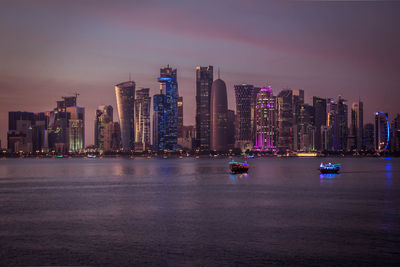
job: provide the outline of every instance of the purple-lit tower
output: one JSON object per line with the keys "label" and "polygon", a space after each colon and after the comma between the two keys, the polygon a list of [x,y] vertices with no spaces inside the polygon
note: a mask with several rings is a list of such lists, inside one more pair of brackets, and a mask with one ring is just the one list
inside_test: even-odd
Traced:
{"label": "purple-lit tower", "polygon": [[276,149],[275,140],[275,131],[276,127],[275,125],[276,103],[276,99],[273,95],[272,89],[268,86],[267,88],[263,88],[257,93],[256,102],[256,128],[255,143],[254,150],[261,151],[273,151]]}

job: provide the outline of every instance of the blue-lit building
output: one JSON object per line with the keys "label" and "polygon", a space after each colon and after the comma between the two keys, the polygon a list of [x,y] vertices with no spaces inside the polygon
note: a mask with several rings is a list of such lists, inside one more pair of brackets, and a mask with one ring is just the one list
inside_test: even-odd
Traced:
{"label": "blue-lit building", "polygon": [[160,69],[160,77],[157,79],[160,84],[160,94],[154,96],[153,103],[154,103],[153,132],[153,140],[154,150],[158,151],[163,150],[176,150],[177,146],[177,135],[178,113],[178,94],[177,71],[168,66]]}

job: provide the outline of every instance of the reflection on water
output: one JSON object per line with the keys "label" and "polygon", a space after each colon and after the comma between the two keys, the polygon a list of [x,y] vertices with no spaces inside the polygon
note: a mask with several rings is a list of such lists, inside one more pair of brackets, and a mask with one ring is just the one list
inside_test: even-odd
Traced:
{"label": "reflection on water", "polygon": [[340,159],[347,170],[338,174],[321,174],[317,169],[320,158],[262,158],[252,159],[249,174],[231,174],[228,165],[229,159],[142,159],[105,158],[88,160],[76,159],[25,159],[0,160],[0,234],[1,242],[0,265],[117,265],[230,266],[236,263],[243,266],[266,265],[306,266],[313,265],[347,266],[366,265],[385,266],[398,264],[400,255],[400,230],[398,226],[400,210],[400,159],[354,158]]}

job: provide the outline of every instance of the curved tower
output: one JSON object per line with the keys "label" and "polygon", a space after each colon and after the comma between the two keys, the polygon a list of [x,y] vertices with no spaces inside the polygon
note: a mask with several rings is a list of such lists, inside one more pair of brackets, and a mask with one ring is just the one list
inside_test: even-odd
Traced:
{"label": "curved tower", "polygon": [[255,150],[262,151],[271,151],[275,149],[275,112],[276,100],[273,95],[271,87],[263,88],[257,93],[256,102],[256,127]]}
{"label": "curved tower", "polygon": [[376,112],[375,115],[375,150],[378,152],[383,152],[387,150],[390,142],[390,127],[389,123],[388,114],[383,112]]}
{"label": "curved tower", "polygon": [[134,150],[135,134],[134,112],[135,94],[135,82],[131,81],[127,81],[116,85],[115,87],[117,103],[118,114],[120,123],[122,146],[123,150],[126,151]]}
{"label": "curved tower", "polygon": [[227,151],[227,115],[228,111],[227,100],[227,94],[226,85],[224,81],[220,79],[216,79],[212,84],[211,91],[210,107],[210,111],[211,139],[210,137],[211,145],[211,150],[220,151]]}

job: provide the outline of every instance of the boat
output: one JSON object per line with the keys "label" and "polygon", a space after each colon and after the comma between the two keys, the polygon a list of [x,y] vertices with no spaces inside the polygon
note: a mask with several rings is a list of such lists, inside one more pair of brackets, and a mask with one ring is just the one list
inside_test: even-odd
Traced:
{"label": "boat", "polygon": [[322,161],[319,168],[319,169],[322,174],[334,173],[338,173],[340,169],[341,165],[339,164],[334,164],[330,163],[324,164]]}
{"label": "boat", "polygon": [[87,154],[87,158],[96,158],[96,155],[91,154]]}
{"label": "boat", "polygon": [[249,166],[247,162],[246,161],[242,163],[231,160],[233,161],[229,162],[229,166],[232,173],[236,174],[243,173],[247,173],[249,168]]}
{"label": "boat", "polygon": [[248,159],[256,157],[254,155],[244,154],[243,156],[242,154],[242,159]]}

